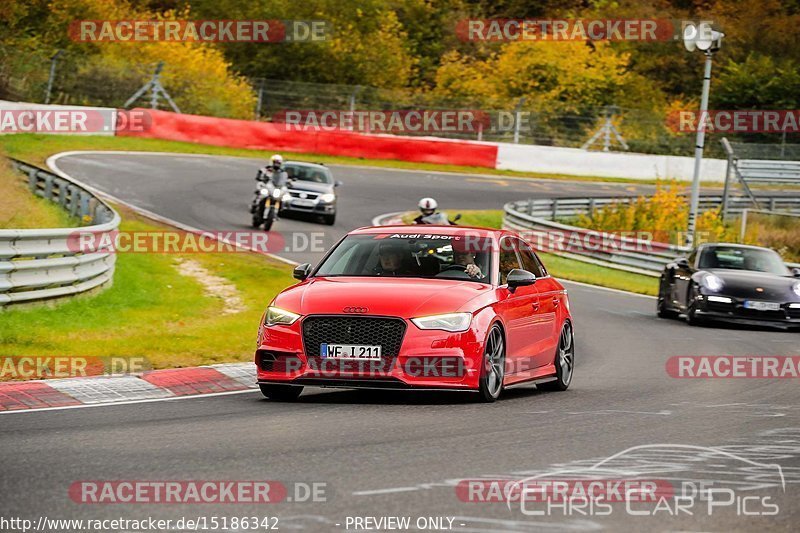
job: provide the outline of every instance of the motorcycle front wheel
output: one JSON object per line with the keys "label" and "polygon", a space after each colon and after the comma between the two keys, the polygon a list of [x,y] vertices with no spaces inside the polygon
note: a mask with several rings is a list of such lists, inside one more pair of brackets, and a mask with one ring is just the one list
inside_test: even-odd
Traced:
{"label": "motorcycle front wheel", "polygon": [[264,223],[264,227],[265,231],[270,231],[274,221],[275,217],[275,207],[271,206],[265,218]]}

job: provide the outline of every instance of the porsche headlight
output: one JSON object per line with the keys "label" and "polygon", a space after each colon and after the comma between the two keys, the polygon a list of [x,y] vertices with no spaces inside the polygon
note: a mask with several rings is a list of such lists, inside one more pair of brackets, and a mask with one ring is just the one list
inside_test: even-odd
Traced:
{"label": "porsche headlight", "polygon": [[300,315],[277,307],[269,306],[265,315],[265,325],[269,326],[280,325],[291,325],[302,316]]}
{"label": "porsche headlight", "polygon": [[324,203],[332,203],[336,198],[335,194],[331,193],[325,193],[320,196],[320,201]]}
{"label": "porsche headlight", "polygon": [[471,313],[451,313],[424,317],[414,318],[410,320],[419,328],[425,330],[442,330],[452,332],[458,332],[468,330],[472,317]]}
{"label": "porsche headlight", "polygon": [[794,293],[799,296],[800,296],[800,281],[794,283],[792,288]]}
{"label": "porsche headlight", "polygon": [[722,289],[723,285],[722,279],[714,274],[709,273],[703,276],[701,280],[702,285],[708,289],[712,291],[718,291]]}

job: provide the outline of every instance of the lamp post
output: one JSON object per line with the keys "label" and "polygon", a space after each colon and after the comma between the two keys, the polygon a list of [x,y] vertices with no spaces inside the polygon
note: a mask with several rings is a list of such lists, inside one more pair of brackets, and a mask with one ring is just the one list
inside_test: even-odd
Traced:
{"label": "lamp post", "polygon": [[719,50],[724,33],[712,30],[708,23],[701,23],[696,26],[692,24],[687,24],[683,32],[683,40],[685,48],[690,52],[698,50],[705,54],[705,61],[700,111],[700,115],[697,122],[694,169],[691,193],[690,208],[686,239],[687,246],[693,246],[695,239],[696,220],[699,208],[700,173],[703,155],[705,135],[705,125],[707,121],[708,102],[710,89],[710,83],[713,54]]}

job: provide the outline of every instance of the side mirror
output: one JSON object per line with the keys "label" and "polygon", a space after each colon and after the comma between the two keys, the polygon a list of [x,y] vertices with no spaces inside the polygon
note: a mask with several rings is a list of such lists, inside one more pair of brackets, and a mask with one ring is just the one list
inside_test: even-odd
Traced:
{"label": "side mirror", "polygon": [[334,183],[334,187],[338,187],[344,184],[343,183],[343,182],[339,180],[336,180]]}
{"label": "side mirror", "polygon": [[507,284],[512,293],[517,287],[533,285],[536,281],[536,276],[532,273],[528,271],[520,269],[512,269],[507,277]]}
{"label": "side mirror", "polygon": [[800,278],[800,268],[792,268],[791,270],[793,274],[794,277],[796,277]]}
{"label": "side mirror", "polygon": [[460,220],[462,215],[459,213],[460,214],[456,214],[456,215],[453,219],[453,221],[457,221]]}
{"label": "side mirror", "polygon": [[293,271],[293,277],[301,281],[305,280],[309,275],[312,269],[311,265],[308,263],[307,263],[296,266]]}
{"label": "side mirror", "polygon": [[687,258],[683,257],[679,257],[674,260],[674,261],[678,267],[685,268],[689,268],[690,266]]}

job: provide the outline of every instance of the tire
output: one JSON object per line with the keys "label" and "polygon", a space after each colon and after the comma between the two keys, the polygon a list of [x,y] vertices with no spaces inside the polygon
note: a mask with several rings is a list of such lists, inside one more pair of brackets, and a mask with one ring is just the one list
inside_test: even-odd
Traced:
{"label": "tire", "polygon": [[692,285],[687,296],[687,301],[686,322],[691,326],[700,326],[704,324],[704,320],[696,315],[696,300],[697,288]]}
{"label": "tire", "polygon": [[336,214],[331,214],[333,215],[323,215],[323,220],[325,224],[331,226],[335,224]]}
{"label": "tire", "polygon": [[275,219],[275,207],[271,206],[265,218],[264,223],[264,230],[269,232],[271,228]]}
{"label": "tire", "polygon": [[259,387],[262,393],[265,397],[275,401],[295,401],[301,394],[304,388],[303,386],[282,385],[260,384]]}
{"label": "tire", "polygon": [[256,215],[254,215],[252,219],[252,223],[251,224],[254,229],[258,229],[260,226],[262,222],[260,218]]}
{"label": "tire", "polygon": [[501,328],[495,324],[490,331],[485,342],[479,388],[479,397],[482,402],[491,403],[498,399],[502,391],[505,372],[505,343]]}
{"label": "tire", "polygon": [[667,307],[667,298],[666,289],[663,278],[659,286],[659,290],[656,308],[657,316],[664,319],[673,319],[679,316],[677,312]]}
{"label": "tire", "polygon": [[537,387],[544,390],[559,391],[564,391],[568,389],[571,383],[574,373],[575,357],[574,342],[574,338],[571,326],[569,322],[564,324],[561,332],[554,362],[556,369],[556,379],[539,385]]}

